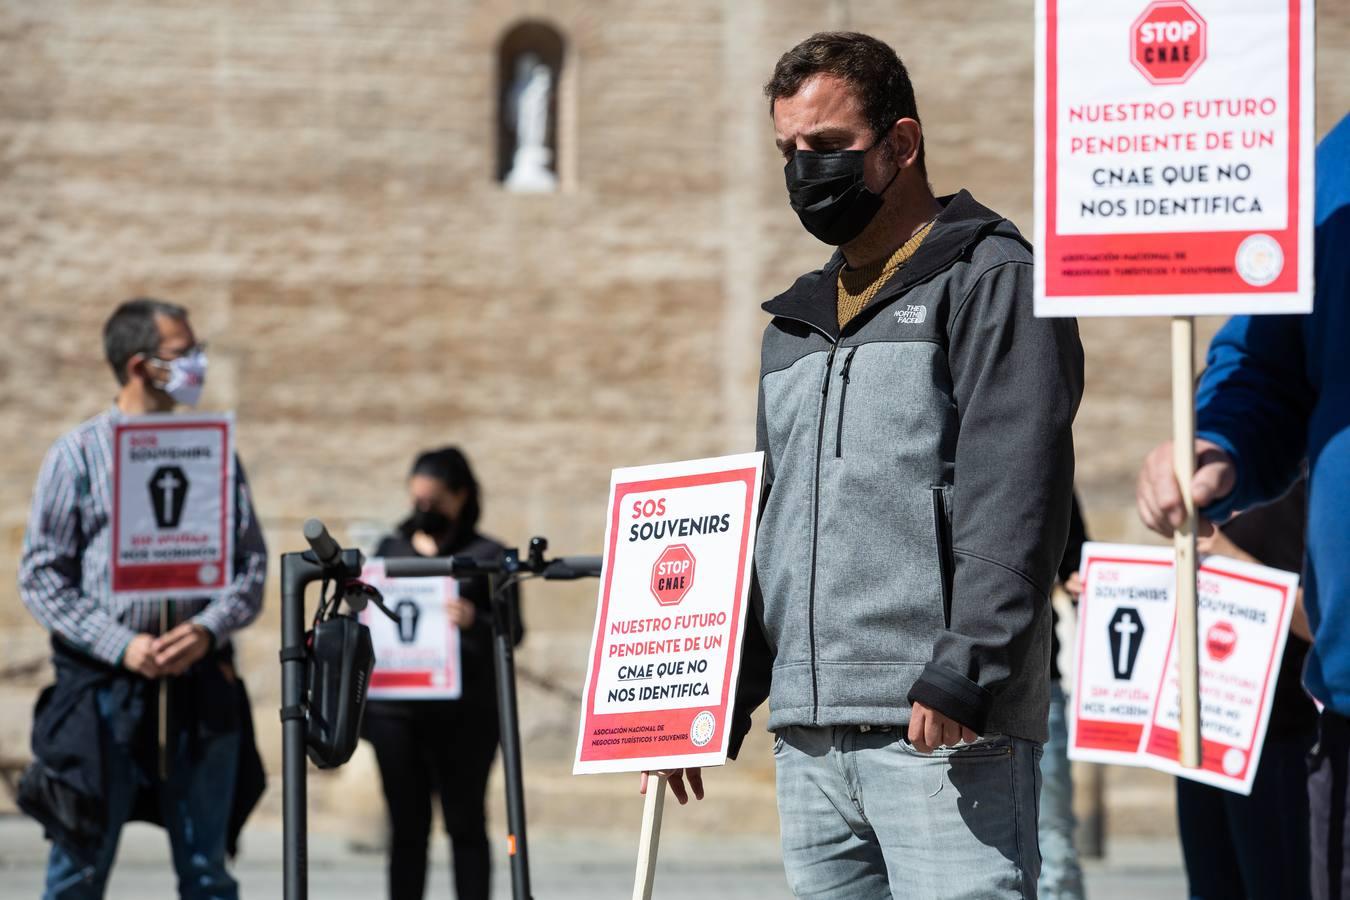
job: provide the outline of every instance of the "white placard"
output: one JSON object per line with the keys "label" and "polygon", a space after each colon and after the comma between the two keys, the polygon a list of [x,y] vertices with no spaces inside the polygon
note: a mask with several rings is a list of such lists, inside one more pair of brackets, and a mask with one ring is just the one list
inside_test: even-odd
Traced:
{"label": "white placard", "polygon": [[574,774],[717,765],[725,763],[751,573],[763,458],[762,452],[613,471],[608,511],[604,562],[595,627],[590,649]]}
{"label": "white placard", "polygon": [[1178,676],[1176,640],[1171,642],[1149,736],[1142,753],[1152,768],[1249,795],[1262,750],[1298,585],[1299,575],[1217,556],[1204,559],[1197,582],[1202,758],[1199,769],[1184,769],[1177,762]]}
{"label": "white placard", "polygon": [[235,471],[232,414],[206,415],[158,415],[118,418],[113,427],[113,483],[111,589],[116,599],[196,599],[228,589],[232,582],[235,511]]}
{"label": "white placard", "polygon": [[1084,586],[1078,609],[1078,619],[1071,741],[1077,759],[1111,763],[1133,760],[1143,745],[1144,733],[1154,709],[1154,701],[1175,619],[1173,553],[1169,548],[1091,543],[1085,544],[1080,571]]}
{"label": "white placard", "polygon": [[384,560],[376,558],[367,561],[361,579],[379,590],[386,605],[399,621],[393,622],[379,610],[368,606],[361,614],[361,621],[369,627],[376,660],[368,693],[370,699],[411,699],[415,700],[458,699],[462,694],[462,675],[459,630],[449,616],[449,604],[458,597],[457,581],[449,577],[390,578],[385,573]]}
{"label": "white placard", "polygon": [[1035,203],[1035,290],[1037,315],[1213,315],[1309,312],[1312,306],[1313,128],[1313,2],[1302,0],[1037,0]]}
{"label": "white placard", "polygon": [[1260,757],[1297,591],[1299,575],[1217,556],[1204,557],[1198,573],[1198,603],[1202,756],[1200,769],[1184,768],[1177,762],[1178,678],[1172,553],[1167,548],[1089,543],[1084,547],[1081,571],[1084,579],[1077,644],[1079,667],[1071,705],[1069,757],[1081,760],[1143,766],[1249,795]]}

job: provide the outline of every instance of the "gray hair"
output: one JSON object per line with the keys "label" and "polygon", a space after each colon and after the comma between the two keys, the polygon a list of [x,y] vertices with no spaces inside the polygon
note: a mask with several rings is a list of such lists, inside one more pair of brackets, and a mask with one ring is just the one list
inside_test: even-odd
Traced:
{"label": "gray hair", "polygon": [[156,316],[165,316],[182,322],[189,314],[185,307],[165,301],[149,298],[136,298],[121,303],[105,324],[103,332],[105,356],[119,383],[124,385],[128,382],[127,365],[136,354],[154,355],[159,350],[160,334]]}

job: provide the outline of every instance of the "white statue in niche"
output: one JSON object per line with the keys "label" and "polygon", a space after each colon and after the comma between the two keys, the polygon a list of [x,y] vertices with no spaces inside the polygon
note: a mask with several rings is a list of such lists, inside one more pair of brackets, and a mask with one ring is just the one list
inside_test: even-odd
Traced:
{"label": "white statue in niche", "polygon": [[551,192],[557,190],[557,177],[550,168],[553,154],[547,145],[548,121],[554,75],[536,54],[526,52],[518,58],[514,77],[507,99],[507,120],[514,128],[516,140],[511,167],[505,179],[506,188],[516,192]]}

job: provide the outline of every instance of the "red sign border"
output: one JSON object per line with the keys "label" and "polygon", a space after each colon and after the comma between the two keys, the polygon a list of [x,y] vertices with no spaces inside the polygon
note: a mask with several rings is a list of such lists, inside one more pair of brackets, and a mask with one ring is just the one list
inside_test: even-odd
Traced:
{"label": "red sign border", "polygon": [[[1082,697],[1083,665],[1077,665],[1073,708],[1073,735],[1069,749],[1084,751],[1106,751],[1142,757],[1152,757],[1171,762],[1177,758],[1177,732],[1156,723],[1159,710],[1159,701],[1171,667],[1176,639],[1176,616],[1174,612],[1154,705],[1145,722],[1136,725],[1078,717],[1078,704]],[[1239,781],[1245,780],[1253,762],[1253,751],[1262,734],[1259,724],[1272,683],[1270,675],[1282,643],[1278,639],[1272,646],[1263,679],[1263,687],[1256,706],[1258,717],[1250,741],[1245,748],[1243,769],[1238,774],[1229,774],[1222,769],[1222,755],[1234,745],[1212,740],[1202,740],[1201,770]],[[1286,610],[1298,588],[1211,566],[1206,562],[1199,567],[1199,573],[1233,579],[1277,591],[1281,601],[1276,621],[1282,621]],[[1174,567],[1174,560],[1155,560],[1104,556],[1089,556],[1082,567],[1085,590],[1090,581],[1090,569],[1096,562]],[[1081,661],[1091,607],[1091,603],[1080,606],[1083,611],[1079,622],[1075,647]],[[1082,741],[1082,729],[1086,726],[1090,733],[1090,743]],[[1132,746],[1125,745],[1132,736]]]}
{"label": "red sign border", "polygon": [[[1071,746],[1085,750],[1107,750],[1116,752],[1137,753],[1142,748],[1145,731],[1152,719],[1153,712],[1142,722],[1137,725],[1097,719],[1083,719],[1078,714],[1078,703],[1083,699],[1082,684],[1084,666],[1080,662],[1076,666],[1074,713],[1075,728]],[[1154,566],[1173,566],[1175,562],[1168,560],[1153,560],[1104,556],[1089,556],[1083,568],[1083,583],[1085,596],[1090,583],[1090,572],[1094,563],[1107,563]],[[1081,613],[1077,628],[1078,639],[1076,648],[1080,661],[1088,631],[1086,622],[1092,604],[1080,604]],[[1121,745],[1103,743],[1111,733],[1119,733],[1116,742],[1124,742],[1128,733],[1133,735],[1133,747],[1128,749]],[[1080,741],[1081,729],[1086,724],[1096,737],[1097,742],[1089,745]],[[1174,612],[1172,630],[1169,636],[1169,648],[1174,639],[1176,618]]]}
{"label": "red sign border", "polygon": [[[234,456],[230,421],[200,422],[156,422],[114,422],[112,447],[113,455],[113,494],[111,551],[109,560],[111,588],[114,595],[121,593],[151,594],[160,591],[183,594],[200,589],[202,595],[223,590],[232,583],[233,529],[235,523],[226,521],[230,516],[229,492],[232,480],[229,475]],[[123,564],[119,562],[121,493],[121,449],[123,436],[133,431],[219,430],[222,434],[221,485],[221,536],[222,560],[187,563],[172,563]],[[184,584],[205,565],[217,565],[219,578],[211,584]],[[135,583],[127,583],[127,577],[135,578]]]}
{"label": "red sign border", "polygon": [[[1186,296],[1202,299],[1205,295],[1254,297],[1264,294],[1293,294],[1300,288],[1299,277],[1303,275],[1300,254],[1300,162],[1302,154],[1302,75],[1299,64],[1303,52],[1301,0],[1288,0],[1288,120],[1287,216],[1284,228],[1276,230],[1248,229],[1233,231],[1065,235],[1057,234],[1058,44],[1059,0],[1044,0],[1046,12],[1044,237],[1039,263],[1043,268],[1043,298],[1049,303],[1076,300],[1086,304],[1093,299],[1123,296],[1158,298]],[[1169,284],[1170,277],[1154,276],[1144,279],[1103,276],[1068,278],[1057,273],[1062,259],[1076,253],[1118,252],[1124,254],[1186,252],[1188,264],[1203,265],[1210,260],[1231,264],[1242,241],[1255,234],[1268,234],[1280,245],[1286,264],[1277,279],[1260,287],[1247,284],[1237,273],[1188,276],[1185,287]],[[1072,314],[1095,315],[1094,310],[1083,308]]]}
{"label": "red sign border", "polygon": [[[447,634],[452,644],[451,652],[447,653],[444,671],[446,682],[439,685],[433,683],[434,669],[406,670],[395,672],[380,669],[378,659],[372,672],[368,689],[368,697],[376,702],[405,700],[414,701],[429,701],[463,698],[462,670],[458,679],[455,678],[454,657],[459,656],[462,664],[462,649],[458,627],[454,623],[447,612],[446,621]],[[420,697],[409,696],[401,692],[416,689],[427,689],[436,691],[436,696]],[[386,690],[400,691],[399,696],[378,696],[373,692]],[[362,613],[361,619],[366,625],[373,614],[368,606]],[[457,580],[452,577],[447,577],[455,586],[455,598],[461,597]],[[385,571],[381,563],[379,576],[381,580],[390,580]],[[459,698],[444,698],[442,693],[457,693]],[[452,598],[445,597],[446,606]],[[369,573],[363,571],[363,579]]]}
{"label": "red sign border", "polygon": [[[740,650],[736,638],[739,632],[748,567],[749,545],[758,499],[755,492],[756,468],[746,467],[713,472],[660,478],[615,484],[606,560],[613,561],[621,526],[620,517],[625,499],[632,494],[727,483],[743,483],[746,497],[732,615],[730,619],[722,695],[717,706],[703,707],[713,713],[721,736],[718,747],[725,743],[733,686],[732,677]],[[600,714],[595,712],[595,700],[609,614],[614,566],[611,561],[605,569],[594,651],[591,661],[591,675],[586,693],[578,762],[592,762],[642,758],[658,755],[646,751],[632,752],[645,745],[618,744],[595,747],[594,743],[598,727],[631,727],[667,724],[673,714],[688,715],[692,707],[642,712]],[[692,755],[710,752],[708,747],[698,747],[688,737],[682,742],[670,741],[664,745],[662,756]]]}
{"label": "red sign border", "polygon": [[[1257,720],[1253,725],[1251,739],[1245,749],[1245,756],[1242,770],[1234,775],[1222,769],[1222,751],[1236,746],[1212,740],[1202,740],[1200,769],[1238,780],[1244,780],[1253,761],[1252,754],[1258,739],[1262,737],[1260,721],[1273,680],[1270,675],[1275,665],[1275,655],[1282,648],[1277,634],[1263,678],[1263,687],[1256,706]],[[1155,724],[1160,709],[1156,705],[1148,720],[1148,736],[1138,751],[1142,754],[1173,760],[1178,758],[1178,731]],[[1235,572],[1217,570],[1203,563],[1198,570],[1199,574],[1209,574],[1241,581],[1276,591],[1282,601],[1276,621],[1282,621],[1285,609],[1291,601],[1291,594],[1296,594],[1297,587],[1283,585]],[[1175,644],[1175,615],[1174,629],[1162,667],[1162,675],[1156,697],[1160,698],[1171,666]]]}

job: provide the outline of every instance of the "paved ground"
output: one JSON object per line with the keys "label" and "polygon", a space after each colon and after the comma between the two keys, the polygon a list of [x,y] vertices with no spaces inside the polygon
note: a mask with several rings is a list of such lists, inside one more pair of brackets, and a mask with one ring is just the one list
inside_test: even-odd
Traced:
{"label": "paved ground", "polygon": [[[787,896],[775,842],[765,838],[743,839],[675,837],[663,843],[656,895],[661,900],[769,900]],[[625,898],[631,891],[634,849],[621,839],[598,836],[584,837],[539,833],[532,838],[534,892],[539,900]],[[1108,860],[1088,863],[1089,894],[1092,900],[1160,899],[1185,896],[1177,847],[1170,841],[1117,841]],[[382,858],[377,854],[352,852],[334,838],[317,837],[311,841],[311,896],[317,900],[369,899],[383,896]],[[157,900],[174,896],[163,833],[148,826],[132,825],[126,831],[107,900]],[[46,847],[37,830],[27,819],[0,815],[0,899],[29,900],[40,895]],[[265,826],[251,829],[236,872],[248,900],[279,900],[281,893],[280,833]],[[438,848],[428,898],[451,897],[443,848]],[[496,897],[509,898],[508,874],[502,869],[497,880]]]}

